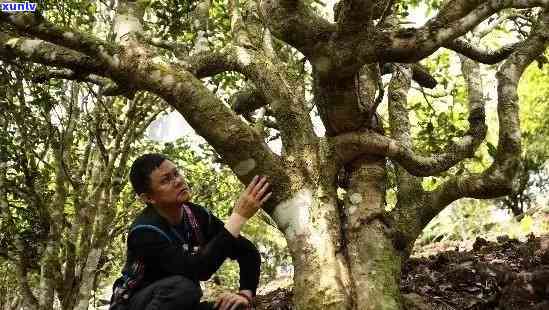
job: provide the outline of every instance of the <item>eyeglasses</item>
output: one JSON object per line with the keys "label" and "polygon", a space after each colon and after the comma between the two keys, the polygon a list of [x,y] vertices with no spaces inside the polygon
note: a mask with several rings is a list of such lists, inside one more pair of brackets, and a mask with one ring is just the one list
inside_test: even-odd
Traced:
{"label": "eyeglasses", "polygon": [[170,183],[174,184],[176,180],[180,177],[181,177],[183,183],[186,183],[183,177],[176,168],[172,172],[163,176],[160,182],[161,185],[166,185]]}

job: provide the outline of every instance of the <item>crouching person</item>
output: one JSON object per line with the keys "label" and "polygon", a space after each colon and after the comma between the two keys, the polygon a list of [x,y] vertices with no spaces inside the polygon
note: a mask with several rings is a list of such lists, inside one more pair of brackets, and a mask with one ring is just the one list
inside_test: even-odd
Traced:
{"label": "crouching person", "polygon": [[[265,177],[256,176],[239,197],[228,220],[224,223],[204,208],[191,202],[191,191],[184,178],[173,163],[162,154],[146,154],[135,160],[130,170],[130,180],[134,190],[147,205],[130,226],[127,239],[127,255],[122,277],[115,281],[110,310],[204,310],[209,309],[230,310],[251,308],[259,280],[260,266],[260,256],[255,246],[248,240],[240,235],[241,228],[257,211],[270,196],[269,185]],[[236,259],[240,268],[240,288],[238,292],[222,294],[215,304],[201,303],[202,292],[198,281],[206,281],[216,272],[226,258]]]}

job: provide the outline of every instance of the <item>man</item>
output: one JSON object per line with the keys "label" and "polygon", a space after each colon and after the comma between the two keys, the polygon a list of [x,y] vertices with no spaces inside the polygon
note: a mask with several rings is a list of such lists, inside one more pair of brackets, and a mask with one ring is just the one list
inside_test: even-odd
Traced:
{"label": "man", "polygon": [[224,310],[246,309],[250,307],[258,285],[260,268],[260,256],[254,245],[240,234],[241,228],[271,195],[266,177],[256,176],[242,193],[234,206],[233,211],[225,224],[205,209],[190,202],[191,190],[172,162],[162,154],[146,154],[135,160],[130,170],[130,181],[135,191],[147,206],[130,226],[127,243],[127,256],[122,278],[116,282],[111,307],[116,309],[117,304],[132,310],[152,309],[177,310],[212,309],[212,304],[200,303],[202,292],[198,282],[207,280],[216,272],[226,258],[236,259],[240,268],[240,288],[238,293],[225,293],[216,301],[215,309]]}

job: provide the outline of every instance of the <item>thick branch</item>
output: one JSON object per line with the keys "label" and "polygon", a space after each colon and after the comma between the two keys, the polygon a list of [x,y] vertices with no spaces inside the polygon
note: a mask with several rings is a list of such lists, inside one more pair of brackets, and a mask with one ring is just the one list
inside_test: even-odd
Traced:
{"label": "thick branch", "polygon": [[336,26],[320,17],[315,13],[301,0],[260,0],[258,4],[260,15],[265,25],[269,27],[273,35],[285,42],[291,45],[310,58],[317,53],[317,49],[318,45],[328,40],[331,34],[336,31]]}
{"label": "thick branch", "polygon": [[56,66],[71,69],[80,72],[93,72],[97,73],[107,71],[107,67],[99,63],[96,59],[71,50],[66,49],[61,47],[41,40],[37,40],[20,37],[12,36],[4,32],[0,32],[0,58],[5,59],[11,59],[18,57],[24,60],[52,66]]}
{"label": "thick branch", "polygon": [[452,202],[463,197],[479,198],[493,198],[508,194],[513,190],[517,173],[520,171],[521,137],[518,110],[518,103],[517,86],[523,72],[532,61],[546,50],[549,42],[549,11],[545,10],[540,19],[539,25],[534,29],[533,33],[522,46],[509,57],[497,74],[498,84],[498,102],[499,140],[497,150],[493,164],[483,173],[466,176],[456,176],[442,184],[430,194],[431,201],[430,206],[424,213],[422,220],[425,226],[437,214]]}
{"label": "thick branch", "polygon": [[[506,8],[521,8],[544,7],[549,6],[549,0],[498,0],[478,1],[463,0],[459,1],[451,1],[447,10],[442,10],[438,15],[427,22],[425,26],[418,29],[401,29],[395,32],[377,32],[375,42],[377,59],[387,62],[415,62],[421,60],[449,42],[465,34],[491,15]],[[359,47],[369,54],[372,49],[371,42],[365,35],[364,44]]]}
{"label": "thick branch", "polygon": [[0,24],[10,24],[18,31],[64,47],[78,51],[87,55],[109,63],[113,61],[112,57],[116,52],[115,46],[109,43],[87,35],[74,31],[63,29],[49,22],[40,16],[32,13],[12,13],[0,12]]}
{"label": "thick branch", "polygon": [[486,64],[495,64],[505,59],[514,52],[517,48],[521,46],[525,42],[519,42],[511,44],[506,45],[497,50],[493,51],[489,50],[484,50],[472,45],[464,39],[459,38],[444,45],[444,47],[450,49],[467,57],[478,62]]}
{"label": "thick branch", "polygon": [[296,93],[294,83],[267,57],[263,54],[246,48],[230,46],[220,53],[203,53],[190,58],[186,65],[189,71],[198,77],[202,77],[226,71],[233,70],[241,73],[250,79],[272,110],[280,129],[285,150],[290,152],[295,151],[302,145],[315,140],[313,128],[303,97]]}
{"label": "thick branch", "polygon": [[[389,87],[388,101],[389,119],[391,137],[407,148],[412,148],[411,127],[407,105],[408,92],[410,88],[412,72],[408,66],[394,65],[395,69]],[[421,182],[420,178],[414,177],[397,164],[395,168],[398,189],[397,196],[399,201],[411,200],[409,196],[413,192],[417,193],[422,191]]]}

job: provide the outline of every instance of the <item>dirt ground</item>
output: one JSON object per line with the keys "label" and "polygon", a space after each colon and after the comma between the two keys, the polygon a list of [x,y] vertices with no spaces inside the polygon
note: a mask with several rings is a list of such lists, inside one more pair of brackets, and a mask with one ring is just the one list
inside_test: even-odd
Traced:
{"label": "dirt ground", "polygon": [[[412,258],[405,264],[401,279],[401,289],[406,301],[407,309],[426,309],[511,310],[549,310],[549,236],[535,237],[531,235],[525,243],[505,236],[499,237],[497,242],[490,242],[478,237],[471,251],[462,252],[454,250],[446,251],[428,257]],[[288,310],[293,309],[291,302],[292,293],[290,288],[279,288],[257,298],[258,310]]]}

